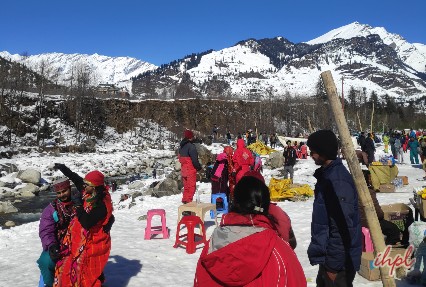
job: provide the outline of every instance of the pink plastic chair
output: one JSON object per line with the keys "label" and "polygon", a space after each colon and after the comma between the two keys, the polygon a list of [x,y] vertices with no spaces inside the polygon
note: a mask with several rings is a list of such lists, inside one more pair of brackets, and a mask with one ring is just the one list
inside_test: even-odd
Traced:
{"label": "pink plastic chair", "polygon": [[[146,240],[150,240],[152,235],[157,234],[163,234],[163,239],[165,239],[169,238],[169,233],[166,224],[166,213],[164,209],[152,209],[147,211],[147,225],[145,229],[145,234],[144,239]],[[159,215],[161,218],[161,226],[151,226],[151,222],[154,215]]]}
{"label": "pink plastic chair", "polygon": [[371,238],[369,229],[365,227],[362,227],[362,231],[364,239],[363,242],[363,252],[373,252],[374,250],[373,244]]}

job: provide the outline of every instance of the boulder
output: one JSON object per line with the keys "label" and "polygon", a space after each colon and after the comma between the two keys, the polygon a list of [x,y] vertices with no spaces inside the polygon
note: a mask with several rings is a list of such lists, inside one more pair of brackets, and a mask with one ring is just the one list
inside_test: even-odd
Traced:
{"label": "boulder", "polygon": [[24,197],[34,197],[40,191],[39,187],[31,183],[29,183],[24,187],[19,189],[18,192],[19,196]]}
{"label": "boulder", "polygon": [[193,144],[195,145],[196,149],[197,149],[199,162],[204,166],[207,165],[207,164],[215,161],[215,159],[211,152],[204,146],[198,143]]}
{"label": "boulder", "polygon": [[4,225],[6,227],[12,227],[16,226],[15,222],[10,220],[8,221],[6,221]]}
{"label": "boulder", "polygon": [[143,181],[137,180],[132,182],[128,185],[128,189],[142,189],[145,185],[145,183]]}
{"label": "boulder", "polygon": [[38,171],[34,169],[28,168],[30,169],[22,170],[24,171],[19,171],[17,175],[17,178],[21,179],[23,182],[37,184],[40,182],[41,177],[41,173]]}
{"label": "boulder", "polygon": [[268,165],[272,168],[270,169],[274,169],[278,168],[283,167],[284,162],[284,158],[282,153],[280,152],[274,152],[269,155],[269,160],[268,158],[267,165]]}
{"label": "boulder", "polygon": [[18,210],[17,208],[13,206],[11,202],[7,201],[8,202],[0,202],[0,213],[9,213],[18,212]]}
{"label": "boulder", "polygon": [[176,161],[174,166],[174,170],[176,171],[180,171],[181,169],[181,163],[178,161]]}
{"label": "boulder", "polygon": [[178,188],[178,182],[172,179],[168,178],[165,179],[158,184],[157,184],[152,191],[152,196],[158,197],[174,195],[174,194],[178,194],[181,192]]}

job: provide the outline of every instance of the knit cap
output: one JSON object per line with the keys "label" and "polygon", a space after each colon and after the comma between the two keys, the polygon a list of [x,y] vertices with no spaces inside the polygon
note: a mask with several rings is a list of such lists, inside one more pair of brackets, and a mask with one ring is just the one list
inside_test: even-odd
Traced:
{"label": "knit cap", "polygon": [[193,132],[192,131],[187,129],[187,130],[184,131],[184,138],[189,139],[193,138],[194,136]]}
{"label": "knit cap", "polygon": [[337,158],[338,144],[337,138],[333,131],[329,130],[318,130],[310,135],[308,138],[307,144],[310,150],[315,152],[329,160],[333,160]]}
{"label": "knit cap", "polygon": [[100,171],[96,170],[90,172],[85,176],[84,180],[94,186],[100,186],[104,185],[104,176]]}
{"label": "knit cap", "polygon": [[61,178],[56,180],[52,183],[54,191],[57,192],[71,187],[70,182],[68,178]]}

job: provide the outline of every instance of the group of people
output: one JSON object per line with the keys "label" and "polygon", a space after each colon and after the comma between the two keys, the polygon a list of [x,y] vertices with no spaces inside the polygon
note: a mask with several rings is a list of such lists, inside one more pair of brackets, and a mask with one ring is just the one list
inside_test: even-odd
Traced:
{"label": "group of people", "polygon": [[[53,188],[58,197],[44,209],[41,216],[39,227],[39,234],[42,244],[43,250],[37,262],[40,269],[45,287],[82,286],[101,286],[105,279],[103,272],[109,257],[111,246],[110,230],[115,219],[112,214],[113,208],[108,186],[105,185],[103,174],[97,170],[90,172],[83,178],[63,164],[55,163],[54,168],[60,170],[66,177],[60,179],[53,182]],[[71,180],[75,187],[71,187]]]}
{"label": "group of people", "polygon": [[[293,250],[296,246],[296,239],[292,230],[290,218],[281,208],[270,202],[270,194],[261,172],[252,169],[254,161],[251,151],[246,148],[244,140],[238,139],[235,151],[230,147],[225,147],[224,151],[218,155],[212,175],[212,188],[222,192],[227,188],[232,191],[232,201],[228,214],[223,215],[220,226],[215,229],[208,243],[204,248],[198,262],[193,286],[306,286],[306,279],[299,261]],[[316,281],[317,286],[351,286],[360,264],[362,247],[361,223],[359,213],[358,195],[352,177],[338,156],[338,141],[335,134],[328,130],[321,130],[311,134],[307,141],[311,156],[318,168],[313,175],[317,180],[311,227],[311,241],[307,252],[311,265],[319,265]],[[196,147],[186,148],[185,144],[191,144],[193,132],[185,131],[179,154],[180,163],[193,164],[191,169],[196,170],[200,166],[198,160],[195,165],[188,150]],[[288,166],[294,165],[296,153],[290,141],[284,153]],[[229,175],[235,176],[234,179],[215,184],[213,180],[225,171]],[[183,199],[192,201],[194,191],[184,188]],[[186,169],[182,173],[182,177],[187,176]]]}
{"label": "group of people", "polygon": [[[224,170],[234,178],[226,183],[217,183],[216,189],[222,192],[225,184],[232,196],[229,213],[223,216],[219,225],[202,251],[196,269],[193,286],[307,286],[307,281],[303,269],[294,250],[297,245],[289,216],[280,208],[271,202],[269,190],[261,173],[253,168],[255,160],[251,151],[246,148],[244,140],[239,139],[235,150],[228,146],[218,156],[212,177],[217,177]],[[111,199],[102,173],[93,170],[83,178],[62,164],[54,164],[66,177],[54,182],[53,186],[58,198],[44,210],[40,222],[40,237],[42,241],[43,251],[38,262],[46,286],[101,286],[104,279],[103,270],[107,262],[111,246],[110,229],[114,221]],[[359,199],[352,177],[338,156],[338,141],[335,134],[328,130],[319,130],[308,136],[307,143],[311,156],[318,168],[314,174],[316,181],[311,226],[311,240],[307,252],[310,263],[319,266],[316,282],[317,286],[351,286],[361,261],[362,241]],[[192,202],[195,191],[197,170],[201,169],[196,148],[193,143],[194,135],[192,131],[186,130],[178,152],[184,189],[182,203]],[[295,160],[294,148],[290,143],[284,155],[290,166]],[[70,180],[77,188],[72,190]]]}

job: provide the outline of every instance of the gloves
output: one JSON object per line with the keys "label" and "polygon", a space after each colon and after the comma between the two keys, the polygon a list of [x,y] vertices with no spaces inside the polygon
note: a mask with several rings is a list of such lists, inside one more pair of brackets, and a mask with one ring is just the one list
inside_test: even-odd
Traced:
{"label": "gloves", "polygon": [[50,258],[52,259],[52,261],[56,263],[60,258],[60,254],[59,247],[57,244],[54,244],[50,246],[48,250]]}
{"label": "gloves", "polygon": [[115,218],[114,215],[111,215],[111,216],[107,224],[103,226],[103,229],[105,233],[109,233],[111,229],[114,222],[115,222]]}
{"label": "gloves", "polygon": [[74,206],[81,206],[83,205],[83,201],[81,193],[76,189],[72,189],[71,192],[71,201],[73,202]]}
{"label": "gloves", "polygon": [[61,170],[61,168],[65,167],[65,164],[55,163],[54,164],[53,169],[56,170]]}

